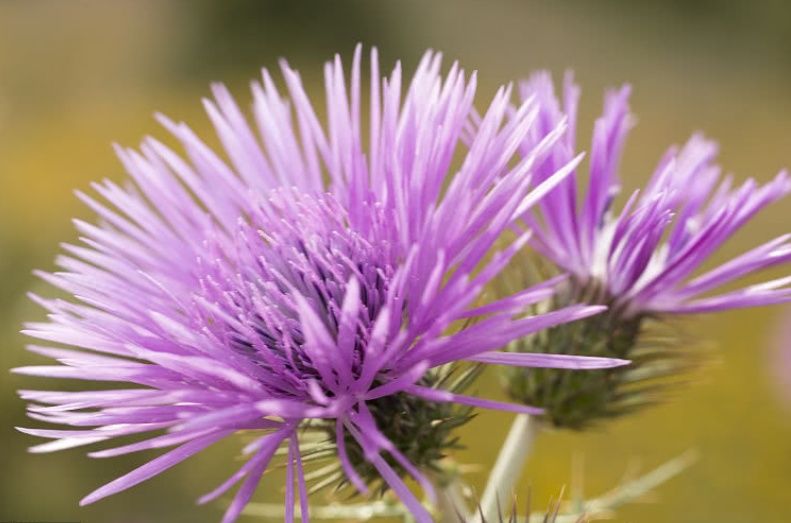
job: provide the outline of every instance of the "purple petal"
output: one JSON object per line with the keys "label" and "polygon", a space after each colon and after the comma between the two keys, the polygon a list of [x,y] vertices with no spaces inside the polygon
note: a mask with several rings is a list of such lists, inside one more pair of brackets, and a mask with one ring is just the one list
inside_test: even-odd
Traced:
{"label": "purple petal", "polygon": [[482,363],[525,367],[571,369],[578,370],[604,369],[618,367],[630,364],[629,360],[613,358],[554,354],[503,352],[489,352],[468,358],[471,361]]}
{"label": "purple petal", "polygon": [[442,402],[451,402],[481,408],[506,411],[510,412],[535,415],[543,413],[543,409],[519,404],[503,402],[491,400],[453,393],[449,391],[413,385],[407,389],[409,393],[431,401]]}
{"label": "purple petal", "polygon": [[81,506],[93,503],[103,498],[132,487],[162,472],[231,434],[233,431],[221,431],[197,438],[179,447],[160,456],[125,475],[112,481],[83,498],[80,502]]}

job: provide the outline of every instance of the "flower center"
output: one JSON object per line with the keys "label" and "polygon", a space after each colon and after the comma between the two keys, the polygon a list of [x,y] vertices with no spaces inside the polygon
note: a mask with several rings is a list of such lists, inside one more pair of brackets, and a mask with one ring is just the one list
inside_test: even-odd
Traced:
{"label": "flower center", "polygon": [[[224,315],[210,319],[211,330],[232,352],[257,366],[259,379],[275,397],[308,398],[307,383],[311,380],[325,386],[327,372],[336,372],[331,368],[320,368],[321,362],[315,360],[305,348],[305,335],[300,317],[298,300],[310,307],[323,328],[334,341],[338,339],[343,305],[349,281],[353,278],[359,283],[359,300],[350,350],[329,356],[348,358],[352,376],[359,376],[371,327],[385,300],[388,283],[393,273],[388,242],[362,236],[350,228],[345,211],[329,193],[311,196],[287,188],[272,192],[267,201],[240,221],[232,238],[220,235],[212,243],[212,258],[203,260],[199,294],[208,301],[221,304]],[[330,397],[334,394],[330,387],[323,386],[322,391]]]}

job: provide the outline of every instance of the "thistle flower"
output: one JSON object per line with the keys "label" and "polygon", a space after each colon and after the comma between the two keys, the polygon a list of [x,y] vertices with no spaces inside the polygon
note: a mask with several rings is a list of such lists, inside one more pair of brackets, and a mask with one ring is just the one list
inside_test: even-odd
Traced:
{"label": "thistle flower", "polygon": [[[40,276],[75,299],[34,298],[50,313],[48,322],[28,325],[27,334],[62,346],[30,347],[61,364],[16,369],[28,375],[130,384],[130,388],[78,392],[22,391],[33,419],[74,427],[68,430],[21,429],[55,441],[32,448],[41,452],[106,441],[119,436],[161,431],[145,440],[89,454],[104,458],[152,448],[176,447],[86,496],[81,503],[91,503],[142,482],[240,430],[259,430],[260,436],[243,449],[250,458],[236,473],[200,501],[212,500],[242,482],[222,521],[233,521],[247,503],[279,446],[287,447],[286,520],[292,521],[297,494],[303,515],[309,514],[298,427],[318,425],[335,433],[337,458],[350,483],[364,493],[368,487],[351,456],[362,456],[422,523],[431,519],[400,476],[410,474],[430,494],[432,486],[411,457],[388,436],[399,428],[376,422],[389,416],[372,414],[407,400],[537,412],[535,408],[470,397],[438,387],[433,372],[459,361],[535,367],[598,368],[624,364],[622,360],[495,352],[513,340],[545,328],[598,313],[603,307],[574,305],[543,315],[526,315],[527,307],[551,294],[555,280],[490,303],[480,303],[481,289],[529,239],[523,230],[502,251],[494,253],[493,244],[517,228],[517,219],[575,168],[582,156],[574,157],[536,185],[532,171],[548,157],[565,130],[562,122],[516,160],[517,149],[537,121],[539,106],[531,99],[510,112],[510,88],[500,89],[480,119],[473,108],[476,80],[454,65],[443,78],[438,54],[426,53],[403,97],[400,65],[381,81],[376,52],[372,52],[367,138],[362,137],[360,49],[356,49],[348,92],[339,57],[326,65],[327,126],[323,129],[296,72],[282,63],[288,97],[281,96],[268,72],[252,86],[254,130],[224,87],[216,84],[205,105],[229,163],[209,148],[185,124],[158,117],[186,150],[186,161],[157,140],[146,138],[139,151],[117,148],[134,185],[124,189],[109,180],[92,186],[103,199],[79,195],[104,220],[100,226],[76,221],[83,245],[66,245],[58,263],[64,271]],[[460,152],[458,169],[451,162]]]}
{"label": "thistle flower", "polygon": [[[549,372],[516,378],[510,389],[513,395],[549,408],[549,417],[559,425],[582,426],[593,418],[626,412],[652,399],[635,394],[651,379],[673,374],[675,367],[662,357],[669,353],[653,344],[640,353],[638,347],[649,321],[660,320],[670,314],[694,314],[785,302],[791,297],[788,277],[727,291],[718,290],[739,278],[791,260],[790,235],[776,238],[704,273],[700,271],[713,253],[764,207],[789,193],[791,185],[785,171],[763,186],[751,179],[736,188],[730,175],[723,179],[715,162],[718,146],[697,133],[682,147],[673,147],[663,156],[644,190],[632,193],[620,209],[613,205],[619,191],[618,164],[632,120],[628,105],[628,85],[606,94],[603,114],[594,124],[587,186],[573,176],[565,179],[526,216],[534,229],[533,246],[560,270],[571,275],[563,296],[555,297],[555,307],[572,301],[608,305],[608,313],[566,328],[553,329],[515,349],[547,351],[565,350],[571,353],[633,358],[635,363],[626,370],[560,378],[563,373]],[[539,180],[573,157],[579,89],[568,74],[564,81],[562,101],[556,99],[550,75],[540,72],[521,85],[522,99],[538,99],[542,114],[522,147],[528,152],[563,120],[569,120],[568,131],[536,171]]]}

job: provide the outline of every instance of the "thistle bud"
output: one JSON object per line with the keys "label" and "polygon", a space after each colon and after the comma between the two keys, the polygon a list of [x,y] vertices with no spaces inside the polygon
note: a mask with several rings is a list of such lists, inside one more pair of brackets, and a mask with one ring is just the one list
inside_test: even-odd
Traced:
{"label": "thistle bud", "polygon": [[[758,271],[791,262],[791,245],[788,234],[769,241],[712,268],[711,256],[759,211],[791,192],[791,181],[784,170],[764,185],[751,179],[738,186],[716,164],[718,145],[696,133],[681,147],[673,146],[663,155],[645,187],[617,203],[621,187],[618,170],[629,130],[635,121],[629,109],[629,85],[606,93],[602,115],[596,121],[590,142],[588,174],[579,169],[556,186],[537,207],[522,216],[533,232],[532,247],[558,271],[569,275],[567,286],[549,305],[550,310],[572,303],[609,306],[608,312],[554,328],[511,343],[512,351],[559,353],[632,359],[630,367],[575,374],[560,370],[509,371],[508,390],[514,398],[546,409],[546,415],[554,425],[581,428],[592,421],[629,412],[656,401],[656,381],[677,374],[679,367],[678,353],[686,353],[688,348],[677,339],[667,344],[667,319],[671,317],[782,303],[791,299],[791,278],[785,277],[730,290],[728,286]],[[576,152],[577,109],[580,91],[570,74],[565,77],[562,97],[556,97],[550,76],[540,72],[519,86],[523,98],[539,100],[541,125],[521,144],[526,152],[551,136],[558,122],[569,123],[558,149],[535,169],[538,179],[564,165]]]}
{"label": "thistle bud", "polygon": [[598,421],[630,413],[658,402],[668,385],[677,381],[694,365],[698,351],[690,351],[689,343],[678,343],[682,336],[678,326],[649,313],[626,317],[610,297],[601,296],[601,290],[581,286],[572,280],[563,283],[548,305],[551,311],[566,304],[588,300],[609,304],[609,309],[600,314],[548,329],[512,343],[508,349],[513,351],[558,354],[568,354],[627,359],[632,362],[629,366],[583,372],[575,372],[563,369],[505,369],[505,381],[508,394],[515,400],[544,409],[543,418],[556,427],[580,429]]}
{"label": "thistle bud", "polygon": [[[449,469],[447,459],[450,454],[462,448],[457,429],[474,417],[473,407],[447,402],[433,402],[405,393],[397,393],[368,402],[368,407],[380,431],[392,444],[396,452],[390,453],[386,459],[396,474],[403,478],[411,475],[406,466],[416,467],[436,484],[441,485],[451,481],[456,472]],[[351,465],[368,488],[378,495],[382,495],[391,488],[367,457],[362,447],[350,432],[346,432],[342,444],[336,440],[336,428],[334,423],[323,423],[311,428],[323,434],[325,443],[316,454],[316,461],[327,461],[328,465],[320,469],[311,488],[313,492],[332,486],[337,491],[346,491],[351,485],[340,464],[340,453],[344,453]],[[467,389],[480,374],[480,366],[465,367],[455,363],[430,373],[421,379],[420,385],[434,389],[461,393]],[[408,463],[395,458],[396,454],[405,457]],[[358,492],[351,487],[348,494],[354,495]],[[306,461],[313,461],[308,453]]]}

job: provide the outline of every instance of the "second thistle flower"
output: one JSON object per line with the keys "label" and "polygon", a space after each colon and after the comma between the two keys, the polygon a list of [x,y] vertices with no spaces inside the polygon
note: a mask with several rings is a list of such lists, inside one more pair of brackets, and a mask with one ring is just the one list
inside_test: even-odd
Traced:
{"label": "second thistle flower", "polygon": [[[672,359],[680,351],[659,341],[655,327],[668,315],[705,313],[784,302],[791,299],[790,278],[782,278],[725,292],[718,290],[742,277],[791,260],[791,246],[788,235],[776,238],[703,273],[702,267],[720,247],[760,210],[789,193],[791,185],[785,171],[763,186],[751,178],[737,187],[730,176],[722,177],[716,161],[717,145],[697,133],[682,147],[671,147],[661,159],[644,190],[633,192],[619,208],[613,204],[619,191],[618,164],[632,120],[628,106],[629,86],[607,93],[603,113],[594,125],[587,185],[579,172],[563,181],[525,217],[534,229],[533,245],[555,270],[569,274],[562,291],[553,298],[552,308],[581,303],[608,305],[608,312],[584,321],[552,329],[512,344],[513,351],[561,352],[632,359],[631,367],[576,376],[562,371],[510,372],[509,393],[523,402],[544,407],[553,425],[580,428],[597,420],[629,412],[655,400],[656,379],[675,373],[679,362]],[[550,75],[540,72],[520,86],[523,99],[537,99],[541,111],[539,122],[523,145],[526,153],[565,119],[570,123],[563,139],[538,169],[539,177],[548,176],[576,153],[575,134],[579,89],[569,74],[565,79],[561,99],[556,98]]]}

